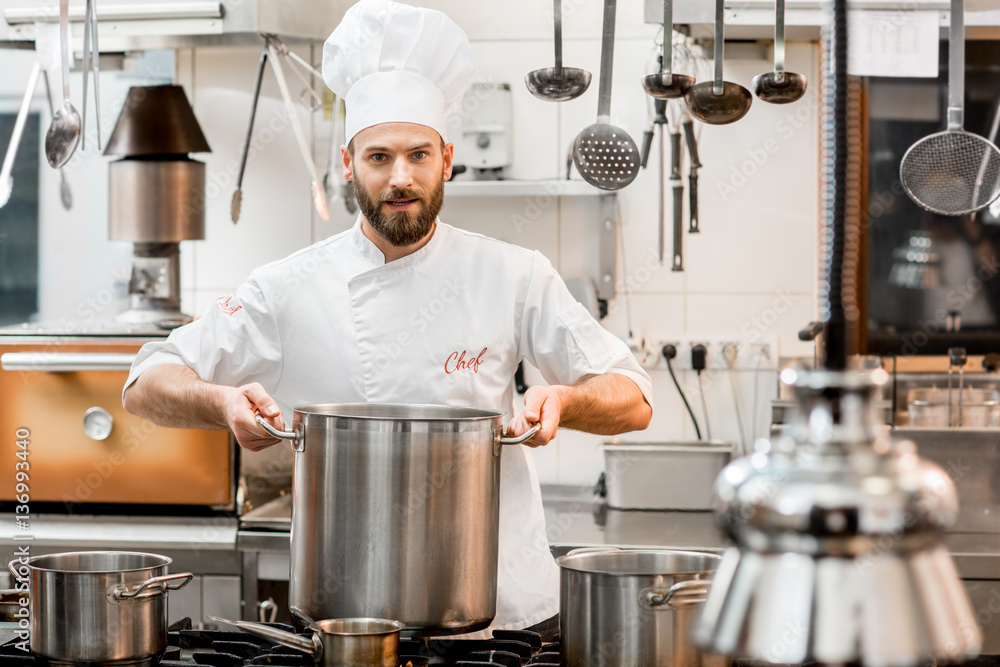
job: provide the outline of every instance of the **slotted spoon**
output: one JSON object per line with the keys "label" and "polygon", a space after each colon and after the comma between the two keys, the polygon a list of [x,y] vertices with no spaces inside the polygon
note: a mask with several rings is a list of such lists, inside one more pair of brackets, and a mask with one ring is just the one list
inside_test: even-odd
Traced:
{"label": "slotted spoon", "polygon": [[611,90],[613,62],[613,48],[616,13],[616,0],[605,0],[598,111],[597,121],[580,132],[574,141],[573,158],[579,172],[586,181],[603,190],[618,190],[627,186],[637,177],[640,167],[640,153],[633,139],[623,130],[610,123]]}
{"label": "slotted spoon", "polygon": [[983,137],[964,131],[964,91],[965,57],[964,12],[963,0],[951,0],[951,11],[949,49],[949,100],[947,129],[919,140],[904,154],[900,169],[901,182],[908,195],[920,206],[934,213],[952,216],[964,215],[984,208],[1000,196],[1000,149]]}

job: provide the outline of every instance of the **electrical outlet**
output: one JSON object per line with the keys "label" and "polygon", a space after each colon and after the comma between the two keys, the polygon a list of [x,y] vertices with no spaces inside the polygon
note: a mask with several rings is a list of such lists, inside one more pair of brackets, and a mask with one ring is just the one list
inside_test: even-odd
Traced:
{"label": "electrical outlet", "polygon": [[[698,344],[704,345],[707,351],[706,358],[706,369],[711,370],[728,370],[730,363],[726,359],[731,359],[734,370],[751,371],[759,368],[763,370],[773,370],[777,368],[778,351],[778,341],[776,336],[759,336],[750,341],[743,340],[737,335],[720,336],[685,336],[665,337],[654,343],[656,351],[660,352],[665,344],[669,343],[677,347],[677,355],[672,361],[673,368],[677,371],[691,371],[691,349]],[[661,353],[660,368],[666,368]]]}

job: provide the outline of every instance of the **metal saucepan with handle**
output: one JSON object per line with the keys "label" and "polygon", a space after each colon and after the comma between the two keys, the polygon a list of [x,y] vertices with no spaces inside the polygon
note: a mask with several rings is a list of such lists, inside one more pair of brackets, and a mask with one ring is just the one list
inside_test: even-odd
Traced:
{"label": "metal saucepan with handle", "polygon": [[167,574],[170,558],[153,554],[129,552],[97,551],[52,554],[12,560],[7,566],[18,583],[28,582],[28,615],[31,652],[46,663],[57,667],[83,664],[118,665],[133,667],[157,664],[167,646],[167,592],[182,588],[194,578],[192,573]]}
{"label": "metal saucepan with handle", "polygon": [[328,667],[397,667],[399,637],[404,625],[400,622],[386,619],[364,618],[332,619],[316,621],[308,620],[308,625],[313,631],[312,637],[302,636],[259,623],[229,620],[213,616],[207,616],[212,620],[232,626],[311,656],[316,664]]}
{"label": "metal saucepan with handle", "polygon": [[718,555],[698,552],[646,549],[621,549],[601,547],[575,550],[557,559],[561,570],[560,629],[564,666],[569,667],[588,667],[599,664],[609,667],[630,667],[637,664],[654,664],[669,667],[723,667],[729,663],[725,658],[704,653],[696,649],[690,639],[690,628],[700,604],[705,601],[713,574],[721,559]]}
{"label": "metal saucepan with handle", "polygon": [[295,408],[291,431],[279,431],[258,416],[257,422],[274,437],[291,440],[294,453],[289,603],[313,618],[382,618],[405,622],[408,634],[429,635],[469,632],[487,627],[495,615],[499,521],[499,488],[502,445],[523,443],[539,430],[538,424],[519,438],[502,438],[502,414],[496,411],[437,405],[381,404],[308,404]]}

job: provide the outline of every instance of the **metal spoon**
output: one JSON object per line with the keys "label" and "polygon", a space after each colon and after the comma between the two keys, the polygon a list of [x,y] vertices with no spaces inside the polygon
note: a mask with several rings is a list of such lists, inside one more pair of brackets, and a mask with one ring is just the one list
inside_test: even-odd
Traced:
{"label": "metal spoon", "polygon": [[237,187],[231,203],[231,218],[234,224],[238,221],[241,209],[242,193],[241,188],[250,146],[263,75],[268,55],[266,43],[260,54],[256,78],[250,117],[245,138],[237,181]]}
{"label": "metal spoon", "polygon": [[68,0],[60,0],[60,36],[62,59],[64,102],[53,118],[45,139],[45,151],[47,160],[51,167],[58,168],[66,164],[75,151],[80,140],[82,128],[80,115],[70,101],[69,75],[70,71],[68,42],[69,38]]}
{"label": "metal spoon", "polygon": [[6,205],[12,193],[13,187],[13,179],[11,175],[14,161],[18,149],[31,102],[36,86],[39,73],[41,68],[40,63],[36,62],[30,74],[27,88],[16,118],[10,141],[6,151],[0,172],[0,208]]}
{"label": "metal spoon", "polygon": [[692,116],[702,122],[715,125],[727,124],[737,121],[746,115],[752,103],[752,96],[748,90],[737,84],[723,81],[724,39],[724,0],[716,0],[714,57],[715,71],[714,81],[697,84],[689,89],[685,96],[685,100]]}
{"label": "metal spoon", "polygon": [[[59,168],[60,182],[60,196],[61,202],[65,210],[71,210],[73,202],[72,193],[63,168]],[[46,95],[46,100],[50,111],[50,115],[54,117],[55,110],[51,98],[51,91],[48,73],[44,68],[42,72],[45,85]]]}
{"label": "metal spoon", "polygon": [[695,82],[695,78],[687,75],[672,73],[672,4],[673,0],[664,0],[663,7],[663,49],[661,61],[661,73],[643,76],[642,83],[646,93],[657,99],[676,99],[682,97]]}
{"label": "metal spoon", "polygon": [[582,130],[575,139],[573,150],[574,161],[579,172],[586,181],[598,188],[611,191],[626,187],[637,177],[640,166],[640,151],[626,131],[610,123],[610,115],[613,63],[614,36],[616,15],[616,0],[605,0],[604,9],[598,114],[596,122]]}
{"label": "metal spoon", "polygon": [[591,73],[583,69],[563,67],[562,62],[562,13],[561,8],[562,0],[554,0],[554,19],[555,67],[547,68],[532,71],[525,75],[525,84],[529,91],[536,97],[543,100],[559,102],[571,100],[581,95],[588,89],[592,77]]}
{"label": "metal spoon", "polygon": [[805,94],[807,86],[807,80],[805,76],[791,72],[786,72],[784,68],[785,56],[785,39],[784,35],[785,21],[785,0],[776,0],[775,36],[774,47],[774,71],[755,76],[752,83],[756,95],[765,102],[779,104],[795,102]]}

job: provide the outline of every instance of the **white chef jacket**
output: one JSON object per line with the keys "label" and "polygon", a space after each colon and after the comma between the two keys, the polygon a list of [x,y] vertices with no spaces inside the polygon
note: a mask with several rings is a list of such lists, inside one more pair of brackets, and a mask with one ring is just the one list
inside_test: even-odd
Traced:
{"label": "white chef jacket", "polygon": [[[135,359],[125,388],[151,366],[166,363],[186,364],[205,380],[234,387],[258,381],[279,405],[286,423],[291,425],[294,406],[318,403],[432,403],[504,411],[506,423],[514,414],[514,373],[523,358],[538,368],[549,384],[570,384],[590,374],[618,373],[634,380],[651,405],[651,381],[624,344],[598,324],[570,293],[556,271],[542,254],[437,222],[433,236],[420,250],[387,264],[382,253],[361,231],[360,218],[353,228],[254,271],[234,295],[222,297],[200,319],[173,331],[165,341],[145,344]],[[505,447],[501,465],[497,615],[491,629],[520,629],[558,614],[559,573],[549,548],[539,485],[533,461],[526,447]]]}

